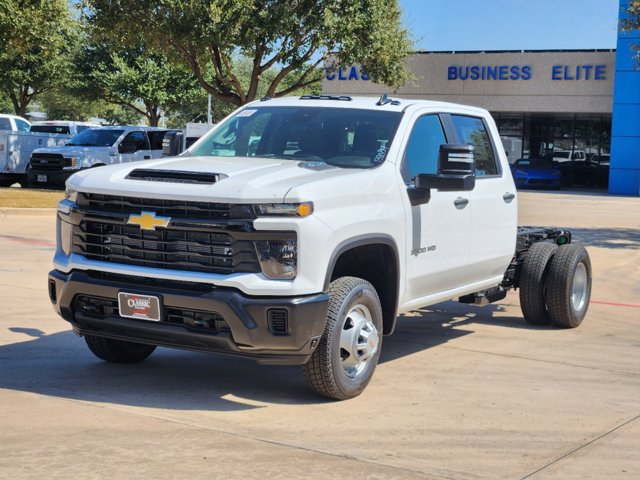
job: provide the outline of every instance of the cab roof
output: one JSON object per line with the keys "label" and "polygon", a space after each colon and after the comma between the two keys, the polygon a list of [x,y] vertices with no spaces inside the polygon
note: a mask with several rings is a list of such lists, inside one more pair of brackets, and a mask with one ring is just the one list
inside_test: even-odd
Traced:
{"label": "cab roof", "polygon": [[392,96],[384,95],[378,97],[368,96],[324,95],[317,95],[291,96],[276,98],[270,98],[266,97],[262,99],[248,104],[247,106],[255,107],[260,106],[325,106],[333,108],[344,108],[395,111],[401,112],[406,110],[409,106],[421,106],[429,108],[452,109],[458,109],[463,108],[467,110],[474,110],[482,114],[487,114],[486,110],[481,108],[446,102],[418,99],[410,99]]}

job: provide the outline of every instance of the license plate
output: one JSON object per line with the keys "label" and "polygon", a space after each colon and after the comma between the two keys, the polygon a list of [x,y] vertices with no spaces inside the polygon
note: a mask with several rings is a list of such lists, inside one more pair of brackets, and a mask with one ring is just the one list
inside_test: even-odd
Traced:
{"label": "license plate", "polygon": [[158,297],[147,295],[119,292],[118,296],[118,300],[120,316],[130,318],[154,321],[160,321],[160,301]]}
{"label": "license plate", "polygon": [[47,175],[39,174],[37,176],[37,181],[40,182],[47,182]]}

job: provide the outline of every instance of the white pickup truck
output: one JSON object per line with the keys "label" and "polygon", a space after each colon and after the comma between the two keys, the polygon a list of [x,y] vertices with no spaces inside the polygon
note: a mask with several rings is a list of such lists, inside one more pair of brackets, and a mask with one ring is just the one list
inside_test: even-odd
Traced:
{"label": "white pickup truck", "polygon": [[26,168],[32,151],[41,147],[61,145],[68,140],[69,136],[46,132],[33,132],[29,129],[33,126],[28,121],[20,117],[13,115],[0,114],[0,186],[9,186],[16,182],[26,186]]}
{"label": "white pickup truck", "polygon": [[133,126],[107,126],[83,130],[62,146],[34,150],[31,156],[27,170],[28,185],[41,187],[63,185],[67,178],[80,170],[101,166],[162,157],[162,141],[167,130],[162,128]]}
{"label": "white pickup truck", "polygon": [[96,357],[121,364],[142,361],[159,346],[241,355],[268,364],[303,364],[306,379],[316,392],[332,399],[346,399],[360,394],[371,379],[381,351],[383,336],[393,333],[398,315],[446,300],[483,304],[504,299],[507,290],[519,288],[524,318],[531,323],[576,327],[586,315],[591,291],[591,265],[586,249],[571,243],[571,233],[552,228],[517,227],[517,195],[495,123],[487,111],[478,108],[422,100],[305,96],[298,98],[264,99],[238,109],[179,157],[82,171],[67,180],[66,199],[59,204],[54,269],[49,275],[49,295],[56,311],[82,336]]}

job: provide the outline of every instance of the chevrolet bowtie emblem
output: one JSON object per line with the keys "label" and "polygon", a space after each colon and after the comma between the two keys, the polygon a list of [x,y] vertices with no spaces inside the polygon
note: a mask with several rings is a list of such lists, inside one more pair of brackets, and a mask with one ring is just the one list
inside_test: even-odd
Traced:
{"label": "chevrolet bowtie emblem", "polygon": [[167,227],[171,219],[170,217],[164,217],[158,216],[153,212],[142,211],[140,215],[130,215],[127,224],[132,225],[138,225],[143,230],[154,230],[158,227]]}

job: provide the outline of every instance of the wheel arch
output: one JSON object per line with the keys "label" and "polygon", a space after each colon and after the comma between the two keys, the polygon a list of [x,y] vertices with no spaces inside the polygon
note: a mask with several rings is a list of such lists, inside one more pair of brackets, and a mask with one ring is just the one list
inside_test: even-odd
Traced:
{"label": "wheel arch", "polygon": [[338,245],[331,255],[324,283],[324,291],[328,290],[329,284],[336,278],[343,276],[352,276],[362,278],[370,282],[376,290],[380,298],[383,312],[383,333],[387,335],[393,333],[396,323],[398,306],[400,279],[400,267],[398,249],[394,239],[388,235],[381,234],[379,235],[364,235],[346,240]]}

